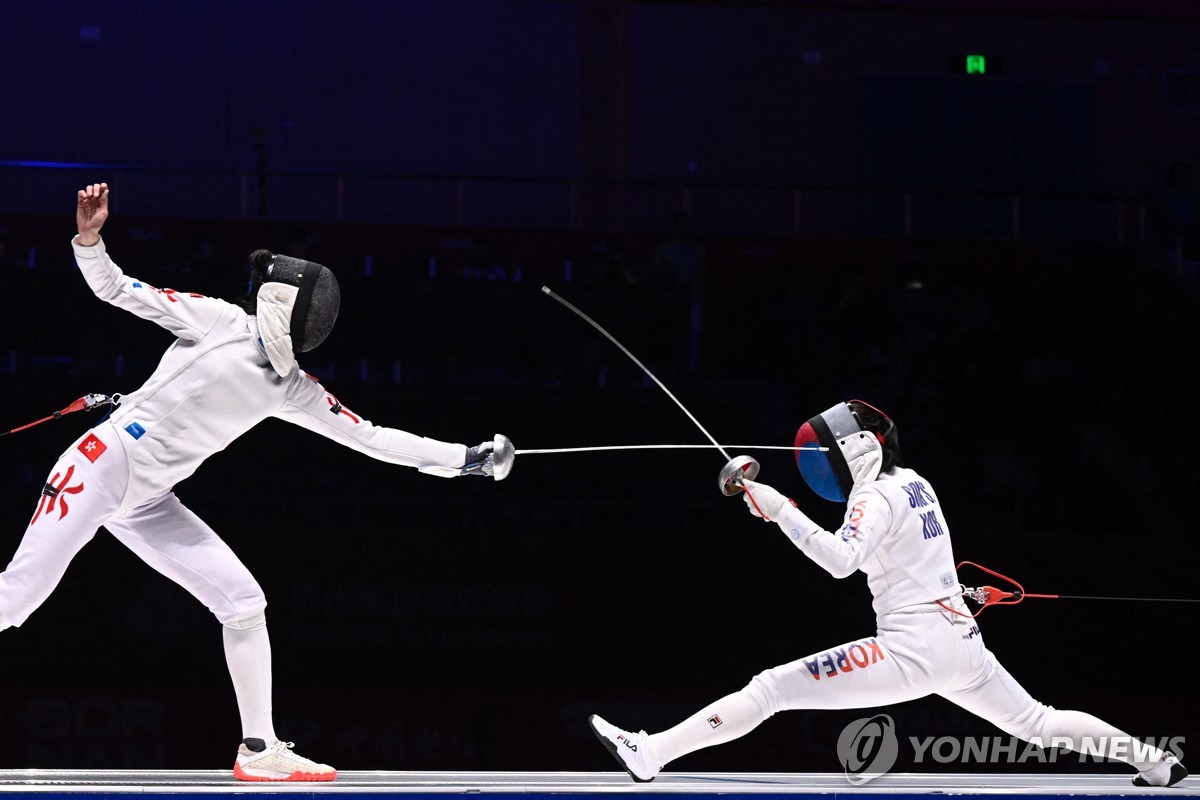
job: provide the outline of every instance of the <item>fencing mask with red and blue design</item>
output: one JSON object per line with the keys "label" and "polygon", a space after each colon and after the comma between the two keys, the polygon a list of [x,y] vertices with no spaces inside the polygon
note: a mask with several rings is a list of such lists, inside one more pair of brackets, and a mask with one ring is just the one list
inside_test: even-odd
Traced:
{"label": "fencing mask with red and blue design", "polygon": [[[854,405],[859,403],[869,409],[873,408],[859,400],[839,403],[805,422],[797,431],[794,444],[798,469],[808,486],[820,497],[835,502],[846,502],[855,484],[855,472],[859,473],[860,480],[877,476],[879,469],[878,460],[865,469],[858,457],[862,449],[854,446],[847,447],[847,439],[856,434],[867,432],[882,445],[885,435],[867,429],[854,409]],[[891,429],[891,420],[881,412],[877,412]],[[853,471],[847,458],[851,458],[855,465]]]}

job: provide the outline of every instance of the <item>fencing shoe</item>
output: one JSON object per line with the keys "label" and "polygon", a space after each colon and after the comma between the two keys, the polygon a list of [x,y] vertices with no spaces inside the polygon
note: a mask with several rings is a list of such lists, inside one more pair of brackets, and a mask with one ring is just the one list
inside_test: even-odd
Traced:
{"label": "fencing shoe", "polygon": [[1133,779],[1133,785],[1140,787],[1147,787],[1151,786],[1160,787],[1173,786],[1187,777],[1189,773],[1174,755],[1168,755],[1151,769],[1138,773]]}
{"label": "fencing shoe", "polygon": [[268,746],[263,739],[249,738],[240,743],[234,767],[234,777],[239,780],[260,782],[305,781],[333,781],[338,773],[332,767],[306,759],[293,752],[294,743],[278,741]]}
{"label": "fencing shoe", "polygon": [[648,737],[644,730],[638,733],[630,733],[617,728],[596,715],[591,715],[588,722],[597,737],[636,782],[651,782],[664,766],[656,762],[649,756],[646,745]]}

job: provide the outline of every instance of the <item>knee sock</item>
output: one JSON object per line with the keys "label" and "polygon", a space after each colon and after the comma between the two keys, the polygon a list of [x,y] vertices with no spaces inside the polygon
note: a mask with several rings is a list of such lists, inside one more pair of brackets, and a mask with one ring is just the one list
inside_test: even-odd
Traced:
{"label": "knee sock", "polygon": [[10,627],[12,627],[12,623],[6,618],[2,612],[0,612],[0,632]]}
{"label": "knee sock", "polygon": [[273,727],[272,706],[272,675],[270,642],[266,625],[265,613],[261,613],[233,620],[224,624],[223,635],[225,654],[238,705],[244,738],[259,738],[269,745],[277,741]]}
{"label": "knee sock", "polygon": [[724,743],[745,735],[767,718],[760,705],[744,688],[711,704],[674,727],[663,732],[651,735],[648,739],[648,756],[664,765],[687,753],[707,747]]}

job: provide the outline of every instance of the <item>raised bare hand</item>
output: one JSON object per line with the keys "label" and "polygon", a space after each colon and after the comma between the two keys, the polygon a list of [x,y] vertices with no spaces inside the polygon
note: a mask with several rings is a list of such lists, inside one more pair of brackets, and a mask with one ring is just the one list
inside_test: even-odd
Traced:
{"label": "raised bare hand", "polygon": [[77,192],[77,222],[80,244],[87,246],[95,245],[100,239],[100,231],[108,216],[108,201],[109,189],[106,183],[90,184]]}

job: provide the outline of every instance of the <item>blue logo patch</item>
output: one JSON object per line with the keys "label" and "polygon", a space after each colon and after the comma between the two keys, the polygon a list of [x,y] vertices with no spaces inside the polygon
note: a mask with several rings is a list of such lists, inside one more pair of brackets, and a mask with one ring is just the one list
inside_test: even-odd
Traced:
{"label": "blue logo patch", "polygon": [[135,288],[142,288],[143,284],[139,282],[136,281],[132,283],[132,287]]}
{"label": "blue logo patch", "polygon": [[126,426],[124,430],[132,436],[135,440],[140,439],[143,434],[144,436],[145,430],[139,423],[133,422]]}

